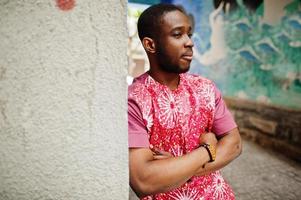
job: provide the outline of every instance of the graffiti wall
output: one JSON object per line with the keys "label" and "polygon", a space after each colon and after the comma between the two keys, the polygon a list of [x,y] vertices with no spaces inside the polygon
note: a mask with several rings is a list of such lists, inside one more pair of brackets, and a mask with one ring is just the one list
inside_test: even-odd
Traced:
{"label": "graffiti wall", "polygon": [[172,3],[183,6],[191,18],[194,24],[194,34],[193,38],[195,46],[194,53],[194,59],[191,66],[191,72],[200,74],[214,80],[225,96],[251,100],[263,103],[292,108],[301,108],[301,5],[300,0],[232,0],[214,0],[210,1],[196,0],[174,0]]}

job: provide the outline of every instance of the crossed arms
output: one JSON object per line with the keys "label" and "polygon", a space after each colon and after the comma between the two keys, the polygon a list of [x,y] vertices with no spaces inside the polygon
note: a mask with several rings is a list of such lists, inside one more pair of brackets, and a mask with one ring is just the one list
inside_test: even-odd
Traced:
{"label": "crossed arms", "polygon": [[[226,133],[217,141],[213,133],[201,134],[200,142],[216,145],[216,159],[214,162],[208,163],[210,158],[206,149],[202,147],[200,147],[185,155],[178,157],[173,157],[165,152],[161,152],[163,155],[158,155],[148,148],[130,148],[129,153],[130,184],[130,185],[139,197],[141,197],[149,195],[168,191],[175,188],[179,187],[192,177],[203,175],[213,172],[222,168],[232,161],[241,153],[242,149],[241,140],[238,129],[236,128]],[[205,163],[205,168],[202,167]]]}

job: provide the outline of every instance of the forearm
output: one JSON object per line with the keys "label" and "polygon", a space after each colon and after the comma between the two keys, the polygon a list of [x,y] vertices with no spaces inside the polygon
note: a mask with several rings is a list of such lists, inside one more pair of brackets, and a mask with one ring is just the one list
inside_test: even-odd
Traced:
{"label": "forearm", "polygon": [[[143,167],[143,171],[133,174],[130,173],[131,179],[131,185],[139,197],[162,192],[165,192],[178,187],[182,185],[194,175],[201,166],[208,162],[209,158],[208,154],[205,148],[198,148],[192,152],[183,156],[179,157],[173,157],[168,159],[156,160],[151,160],[146,163]],[[135,170],[130,165],[130,171]]]}
{"label": "forearm", "polygon": [[199,169],[196,174],[197,176],[201,176],[215,171],[220,169],[224,167],[237,157],[239,156],[242,150],[242,148],[241,139],[237,128],[231,131],[226,135],[219,140],[217,144],[216,154],[216,158],[215,162],[207,163],[203,169],[203,167],[199,168]]}

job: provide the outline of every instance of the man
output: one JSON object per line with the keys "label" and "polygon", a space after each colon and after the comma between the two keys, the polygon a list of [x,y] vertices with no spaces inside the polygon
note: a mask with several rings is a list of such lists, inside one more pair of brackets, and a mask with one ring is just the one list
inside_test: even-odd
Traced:
{"label": "man", "polygon": [[159,4],[150,7],[143,12],[138,21],[138,30],[139,36],[150,61],[150,70],[134,80],[133,84],[129,86],[128,103],[130,185],[140,198],[145,199],[163,200],[170,199],[234,199],[233,191],[221,176],[219,170],[238,156],[241,152],[241,139],[236,125],[225,105],[219,92],[211,81],[200,76],[187,74],[193,56],[192,29],[189,19],[183,10],[171,4]]}

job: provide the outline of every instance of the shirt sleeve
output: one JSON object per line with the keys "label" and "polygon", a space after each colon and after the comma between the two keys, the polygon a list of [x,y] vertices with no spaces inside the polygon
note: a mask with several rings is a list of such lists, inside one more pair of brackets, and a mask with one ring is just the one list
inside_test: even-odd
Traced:
{"label": "shirt sleeve", "polygon": [[217,136],[220,136],[224,134],[237,127],[237,124],[236,124],[232,115],[228,109],[223,99],[222,98],[221,93],[216,86],[214,86],[215,96],[215,112],[214,119],[213,123],[212,130]]}
{"label": "shirt sleeve", "polygon": [[148,148],[149,146],[149,142],[147,130],[143,119],[142,114],[137,104],[134,100],[130,99],[128,99],[128,140],[129,148],[136,148],[143,147]]}

